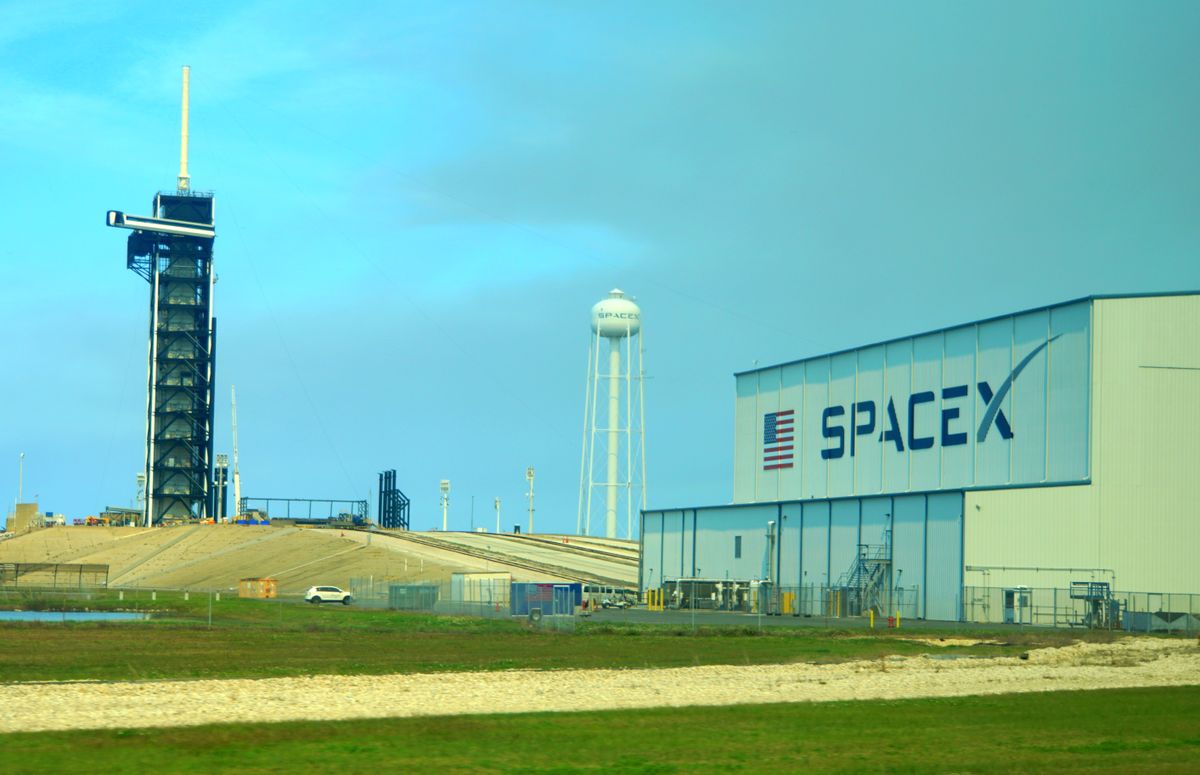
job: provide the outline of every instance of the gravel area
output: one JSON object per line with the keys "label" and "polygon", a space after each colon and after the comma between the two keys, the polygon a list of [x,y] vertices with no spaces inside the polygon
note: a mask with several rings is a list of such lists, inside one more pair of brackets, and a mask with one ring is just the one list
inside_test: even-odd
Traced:
{"label": "gravel area", "polygon": [[1027,658],[949,658],[938,655],[827,665],[710,666],[649,670],[518,671],[372,676],[318,676],[270,679],[127,682],[16,683],[0,685],[0,733],[49,730],[181,726],[219,722],[249,722],[617,709],[621,708],[932,697],[1064,690],[1200,684],[1200,644],[1193,640],[1142,638],[1107,644],[1083,644],[1031,651]]}

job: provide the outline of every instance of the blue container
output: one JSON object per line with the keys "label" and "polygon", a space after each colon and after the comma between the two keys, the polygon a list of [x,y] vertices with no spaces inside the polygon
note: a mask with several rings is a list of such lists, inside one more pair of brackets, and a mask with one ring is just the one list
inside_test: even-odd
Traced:
{"label": "blue container", "polygon": [[533,608],[540,609],[543,615],[572,615],[577,607],[582,604],[582,583],[528,582],[513,582],[511,586],[510,601],[510,611],[513,616],[527,616]]}

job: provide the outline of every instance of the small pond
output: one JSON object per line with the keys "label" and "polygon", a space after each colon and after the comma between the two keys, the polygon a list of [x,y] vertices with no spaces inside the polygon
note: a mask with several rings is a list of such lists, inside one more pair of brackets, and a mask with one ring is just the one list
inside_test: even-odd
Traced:
{"label": "small pond", "polygon": [[48,611],[0,611],[0,623],[13,621],[32,622],[102,621],[137,621],[149,619],[149,615],[144,613],[130,612]]}

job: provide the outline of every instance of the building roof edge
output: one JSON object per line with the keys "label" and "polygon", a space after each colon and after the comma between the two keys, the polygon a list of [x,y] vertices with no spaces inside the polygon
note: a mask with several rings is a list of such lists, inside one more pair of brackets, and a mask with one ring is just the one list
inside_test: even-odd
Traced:
{"label": "building roof edge", "polygon": [[973,325],[977,325],[1009,317],[1037,312],[1084,302],[1092,302],[1100,300],[1143,298],[1152,298],[1200,295],[1200,290],[1182,290],[1175,291],[1105,294],[1094,294],[1064,301],[990,316],[957,324],[932,329],[823,353],[819,353],[804,357],[745,370],[734,372],[733,377],[738,377],[859,350]]}

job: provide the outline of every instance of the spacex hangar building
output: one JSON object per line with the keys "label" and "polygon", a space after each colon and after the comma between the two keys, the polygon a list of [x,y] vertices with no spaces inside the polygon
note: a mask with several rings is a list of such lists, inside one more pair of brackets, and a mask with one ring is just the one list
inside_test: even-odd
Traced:
{"label": "spacex hangar building", "polygon": [[641,589],[668,588],[680,579],[703,579],[703,597],[720,606],[738,582],[785,591],[783,613],[827,613],[836,589],[852,587],[903,602],[908,616],[963,621],[972,588],[1065,588],[1079,579],[1107,582],[1114,591],[1200,593],[1200,291],[1146,295],[1095,296],[736,374],[733,504],[649,510],[641,513]]}

